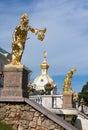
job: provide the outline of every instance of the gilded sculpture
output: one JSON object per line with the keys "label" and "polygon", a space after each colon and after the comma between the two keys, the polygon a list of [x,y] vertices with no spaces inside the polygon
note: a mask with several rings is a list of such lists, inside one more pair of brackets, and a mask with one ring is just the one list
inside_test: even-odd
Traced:
{"label": "gilded sculpture", "polygon": [[25,43],[28,38],[27,37],[28,31],[30,31],[36,35],[37,35],[38,40],[42,41],[44,38],[46,30],[46,28],[45,28],[41,30],[32,28],[34,27],[28,26],[29,20],[29,19],[27,14],[22,14],[21,18],[20,19],[20,24],[16,27],[13,35],[12,50],[12,58],[10,64],[15,65],[20,65],[21,63],[22,55],[24,51],[25,45]]}
{"label": "gilded sculpture", "polygon": [[72,68],[66,75],[66,78],[64,78],[64,82],[63,91],[64,94],[72,94],[72,88],[71,83],[73,74],[76,70],[76,68]]}

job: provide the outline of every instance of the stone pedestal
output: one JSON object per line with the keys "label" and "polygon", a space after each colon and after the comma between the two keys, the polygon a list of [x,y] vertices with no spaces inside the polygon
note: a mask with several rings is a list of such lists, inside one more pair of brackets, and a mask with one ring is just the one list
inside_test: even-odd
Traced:
{"label": "stone pedestal", "polygon": [[25,67],[22,65],[16,66],[18,65],[5,65],[4,70],[4,86],[2,90],[1,97],[6,97],[4,98],[8,97],[12,97],[17,98],[15,97],[19,98],[17,97],[21,98],[24,97],[28,98],[29,96],[28,87],[27,89],[28,81],[28,75],[30,71]]}
{"label": "stone pedestal", "polygon": [[62,105],[63,109],[65,109],[73,108],[73,94],[64,94],[63,97],[63,107]]}

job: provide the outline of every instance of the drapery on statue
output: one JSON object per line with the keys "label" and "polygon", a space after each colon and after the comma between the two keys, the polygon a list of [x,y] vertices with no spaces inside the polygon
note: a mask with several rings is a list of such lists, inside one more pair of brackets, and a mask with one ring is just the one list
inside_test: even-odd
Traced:
{"label": "drapery on statue", "polygon": [[27,14],[22,14],[21,18],[20,19],[20,24],[16,27],[13,35],[12,50],[12,58],[10,64],[16,65],[20,65],[21,63],[22,54],[23,54],[25,46],[25,43],[28,38],[27,37],[28,31],[30,31],[39,37],[37,37],[37,39],[42,41],[44,38],[46,30],[46,28],[45,28],[41,30],[32,28],[31,26],[28,26],[29,21],[28,16]]}
{"label": "drapery on statue", "polygon": [[77,69],[73,68],[67,73],[66,78],[64,78],[64,82],[63,91],[64,94],[72,94],[72,89],[71,82],[73,74],[76,70]]}

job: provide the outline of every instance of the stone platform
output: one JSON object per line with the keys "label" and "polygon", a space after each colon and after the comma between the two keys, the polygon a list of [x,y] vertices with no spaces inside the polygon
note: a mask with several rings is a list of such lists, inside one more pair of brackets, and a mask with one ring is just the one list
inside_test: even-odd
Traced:
{"label": "stone platform", "polygon": [[20,98],[24,97],[28,98],[29,97],[28,86],[27,88],[28,82],[28,75],[30,71],[24,66],[22,65],[5,65],[4,70],[4,86],[2,90],[1,97],[17,97],[15,98],[20,97]]}

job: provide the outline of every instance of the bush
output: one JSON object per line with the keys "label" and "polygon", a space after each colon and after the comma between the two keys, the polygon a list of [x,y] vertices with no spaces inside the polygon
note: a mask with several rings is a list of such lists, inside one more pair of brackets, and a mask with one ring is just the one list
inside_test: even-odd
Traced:
{"label": "bush", "polygon": [[88,106],[88,81],[83,87],[81,92],[80,92],[78,96],[79,98],[79,102],[80,102],[82,98],[83,100],[83,104],[87,106]]}

